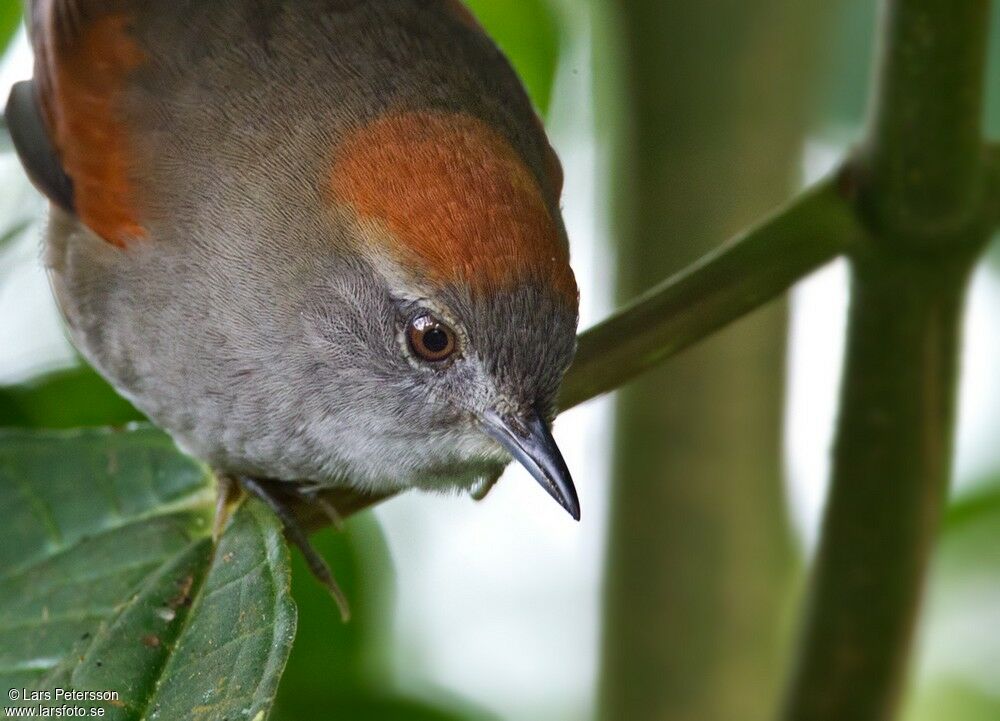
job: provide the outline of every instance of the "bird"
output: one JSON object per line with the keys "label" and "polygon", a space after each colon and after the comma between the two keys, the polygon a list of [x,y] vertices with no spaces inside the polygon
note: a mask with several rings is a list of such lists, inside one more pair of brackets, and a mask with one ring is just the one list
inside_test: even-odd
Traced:
{"label": "bird", "polygon": [[90,364],[186,452],[283,512],[274,489],[333,489],[376,498],[407,490],[485,492],[513,458],[575,519],[581,518],[577,491],[552,434],[558,388],[575,354],[579,299],[561,207],[563,171],[535,109],[511,64],[460,0],[33,0],[27,21],[35,58],[33,78],[14,85],[4,114],[14,145],[29,178],[51,203],[44,239],[44,261],[71,340]]}

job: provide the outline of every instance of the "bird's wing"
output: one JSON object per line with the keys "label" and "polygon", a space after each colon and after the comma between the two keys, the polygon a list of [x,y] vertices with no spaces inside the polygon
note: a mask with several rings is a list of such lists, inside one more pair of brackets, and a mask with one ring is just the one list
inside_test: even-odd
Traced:
{"label": "bird's wing", "polygon": [[15,85],[5,111],[13,142],[31,180],[53,203],[74,214],[95,233],[114,245],[123,246],[144,233],[135,210],[136,202],[129,165],[130,147],[128,128],[120,105],[122,92],[130,76],[144,64],[144,53],[130,32],[133,16],[143,4],[132,0],[35,0],[31,7],[31,36],[35,54],[35,79]]}
{"label": "bird's wing", "polygon": [[29,177],[35,186],[54,203],[65,211],[73,212],[74,208],[72,183],[64,171],[41,114],[36,95],[35,81],[28,80],[14,84],[5,109],[5,119],[16,151]]}
{"label": "bird's wing", "polygon": [[[115,246],[124,247],[147,234],[141,210],[144,200],[138,191],[149,190],[146,178],[137,176],[140,145],[147,139],[136,130],[134,118],[139,114],[131,91],[139,75],[147,79],[158,72],[158,62],[139,36],[153,15],[191,11],[199,3],[157,0],[34,0],[31,4],[31,35],[36,57],[34,79],[15,88],[7,108],[7,122],[18,153],[35,185],[55,204],[72,213],[95,234]],[[444,13],[480,33],[484,32],[461,0],[437,0]],[[557,197],[563,176],[555,152],[545,146],[544,171]],[[511,69],[497,73],[511,98],[523,95],[523,88]],[[254,2],[251,9],[279,3]],[[344,0],[328,0],[333,6]]]}

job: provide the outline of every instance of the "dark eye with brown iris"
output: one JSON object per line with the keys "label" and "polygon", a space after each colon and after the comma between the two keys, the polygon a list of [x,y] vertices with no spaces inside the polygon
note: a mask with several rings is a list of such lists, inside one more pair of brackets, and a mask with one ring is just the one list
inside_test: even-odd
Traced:
{"label": "dark eye with brown iris", "polygon": [[458,349],[454,331],[448,326],[430,315],[421,315],[411,321],[407,330],[407,339],[412,352],[419,358],[425,361],[433,363],[439,363],[450,359]]}

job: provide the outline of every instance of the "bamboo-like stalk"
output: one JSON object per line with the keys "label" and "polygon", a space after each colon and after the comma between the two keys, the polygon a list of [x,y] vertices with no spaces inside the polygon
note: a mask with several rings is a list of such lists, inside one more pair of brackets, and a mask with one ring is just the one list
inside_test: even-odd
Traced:
{"label": "bamboo-like stalk", "polygon": [[967,240],[981,213],[984,182],[987,175],[982,127],[990,9],[990,0],[883,0],[881,48],[869,133],[860,156],[861,208],[872,226],[890,247],[953,251],[958,235]]}
{"label": "bamboo-like stalk", "polygon": [[[786,340],[785,304],[778,301],[626,388],[617,397],[612,486],[609,511],[597,719],[680,719],[757,721],[771,717],[783,678],[781,619],[799,566],[783,500],[781,438]],[[615,0],[612,21],[603,31],[618,30],[614,45],[595,42],[601,67],[620,66],[620,72],[604,79],[619,91],[600,105],[599,117],[613,116],[623,125],[613,137],[618,153],[607,177],[615,232],[618,296],[628,302],[715,247],[717,240],[751,224],[788,199],[797,180],[818,51],[815,41],[833,4],[826,0],[770,0],[693,3],[682,0]],[[570,401],[608,390],[783,291],[796,279],[843,251],[842,227],[859,227],[833,180],[757,227],[735,244],[668,285],[673,291],[645,297],[616,319],[584,335],[565,390]]]}
{"label": "bamboo-like stalk", "polygon": [[887,721],[894,718],[905,679],[926,567],[949,484],[962,302],[974,258],[989,236],[984,202],[990,181],[981,131],[989,4],[986,0],[888,0],[883,3],[882,55],[870,134],[855,167],[860,211],[874,232],[872,244],[853,249],[853,281],[847,359],[834,455],[832,484],[812,586],[799,663],[788,694],[784,717],[787,721]]}
{"label": "bamboo-like stalk", "polygon": [[784,717],[788,721],[887,721],[893,718],[904,680],[925,570],[947,492],[951,460],[957,352],[962,302],[969,264],[888,259],[878,254],[853,261],[853,296],[843,398],[834,452],[833,479],[814,576],[800,662],[794,677]]}

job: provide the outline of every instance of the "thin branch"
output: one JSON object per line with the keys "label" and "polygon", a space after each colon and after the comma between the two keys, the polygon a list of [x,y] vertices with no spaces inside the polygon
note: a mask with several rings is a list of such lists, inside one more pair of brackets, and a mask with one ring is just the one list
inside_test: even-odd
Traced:
{"label": "thin branch", "polygon": [[564,410],[612,390],[780,295],[796,282],[861,241],[865,234],[849,202],[841,195],[838,178],[831,178],[815,187],[763,223],[656,288],[615,315],[580,336],[577,357],[565,380],[560,398],[560,408]]}
{"label": "thin branch", "polygon": [[886,721],[893,720],[908,665],[913,630],[918,613],[927,559],[934,541],[947,492],[952,449],[957,349],[967,267],[917,259],[886,263],[879,257],[855,260],[845,380],[833,460],[833,481],[812,583],[800,658],[783,718],[787,721]]}

